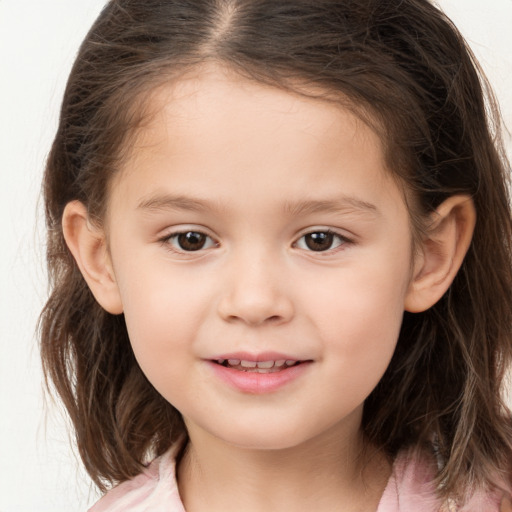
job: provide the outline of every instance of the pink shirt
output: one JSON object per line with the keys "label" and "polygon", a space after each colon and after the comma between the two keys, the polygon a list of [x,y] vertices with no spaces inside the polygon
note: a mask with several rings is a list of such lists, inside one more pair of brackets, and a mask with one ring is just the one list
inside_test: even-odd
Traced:
{"label": "pink shirt", "polygon": [[[499,495],[475,494],[468,504],[461,509],[449,504],[442,505],[436,496],[432,478],[434,472],[433,465],[422,459],[413,458],[406,452],[402,452],[397,458],[393,466],[392,474],[385,489],[376,512],[499,512]],[[186,512],[180,498],[175,475],[175,457],[178,447],[175,446],[165,454],[153,461],[142,473],[110,490],[89,512]]]}

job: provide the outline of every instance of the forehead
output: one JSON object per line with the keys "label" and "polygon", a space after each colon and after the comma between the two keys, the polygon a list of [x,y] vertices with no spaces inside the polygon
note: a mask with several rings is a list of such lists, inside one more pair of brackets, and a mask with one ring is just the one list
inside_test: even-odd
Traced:
{"label": "forehead", "polygon": [[[145,103],[147,112],[145,125],[137,132],[139,147],[146,142],[155,143],[161,131],[162,124],[167,124],[167,128],[175,127],[175,136],[182,135],[181,140],[201,139],[202,146],[210,141],[218,143],[214,135],[219,134],[227,144],[248,136],[252,139],[256,136],[271,135],[279,132],[281,138],[287,136],[296,137],[300,129],[305,136],[317,137],[317,142],[325,141],[327,145],[332,139],[333,129],[343,128],[359,137],[371,137],[373,143],[380,143],[378,136],[361,121],[360,117],[351,114],[347,106],[354,107],[345,97],[328,97],[323,90],[307,90],[299,85],[293,90],[250,81],[231,70],[219,67],[205,66],[178,79],[157,87],[149,96]],[[237,133],[238,137],[226,139],[227,127],[232,128],[233,134]],[[210,131],[213,125],[222,130]],[[190,138],[189,129],[194,131]]]}
{"label": "forehead", "polygon": [[[390,174],[386,169],[381,141],[372,129],[341,104],[322,100],[249,81],[232,72],[211,67],[156,88],[149,99],[146,119],[135,135],[129,155],[113,184],[116,189],[131,175],[133,183],[132,191],[147,198],[166,191],[157,189],[169,187],[177,189],[177,193],[215,191],[217,201],[222,202],[227,196],[252,197],[261,191],[258,186],[266,182],[265,192],[270,199],[273,191],[289,204],[317,194],[323,198],[336,191],[337,195],[357,195],[363,187],[374,201],[390,188]],[[356,194],[353,188],[356,181],[359,188]],[[350,175],[352,180],[342,179]]]}

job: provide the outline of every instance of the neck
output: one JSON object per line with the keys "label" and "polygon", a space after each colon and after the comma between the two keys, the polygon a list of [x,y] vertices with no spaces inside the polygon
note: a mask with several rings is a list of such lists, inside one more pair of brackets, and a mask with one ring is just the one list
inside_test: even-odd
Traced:
{"label": "neck", "polygon": [[337,510],[351,511],[376,510],[390,473],[390,466],[383,454],[371,449],[363,450],[362,438],[358,430],[353,436],[341,436],[338,429],[324,434],[321,438],[309,440],[301,445],[279,450],[259,450],[236,447],[203,432],[198,436],[189,429],[190,441],[177,471],[180,493],[187,512],[220,511],[269,512],[286,510],[296,512],[315,510],[317,512]]}

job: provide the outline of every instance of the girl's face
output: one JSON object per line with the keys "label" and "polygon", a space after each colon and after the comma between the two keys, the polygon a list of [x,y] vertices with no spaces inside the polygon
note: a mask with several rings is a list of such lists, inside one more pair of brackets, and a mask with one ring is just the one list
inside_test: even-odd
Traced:
{"label": "girl's face", "polygon": [[107,222],[111,262],[133,349],[140,366],[156,389],[182,413],[191,436],[207,435],[238,446],[264,449],[292,447],[331,434],[350,436],[358,433],[364,400],[380,380],[395,349],[412,273],[412,239],[409,218],[402,194],[385,167],[379,138],[353,115],[339,107],[247,81],[219,71],[204,72],[159,90],[152,101],[157,114],[143,127],[123,170],[113,180]]}

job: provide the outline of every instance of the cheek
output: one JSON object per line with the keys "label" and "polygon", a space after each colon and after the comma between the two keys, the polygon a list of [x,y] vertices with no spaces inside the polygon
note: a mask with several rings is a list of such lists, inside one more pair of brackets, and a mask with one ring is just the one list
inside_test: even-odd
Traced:
{"label": "cheek", "polygon": [[139,266],[140,270],[136,277],[126,268],[128,272],[120,274],[119,285],[123,302],[125,319],[131,344],[139,364],[150,380],[159,373],[163,375],[170,375],[180,368],[178,362],[194,350],[197,326],[201,324],[201,318],[204,316],[209,303],[207,286],[200,289],[193,287],[189,281],[177,274],[170,274],[168,266],[151,265],[153,266]]}
{"label": "cheek", "polygon": [[338,306],[332,314],[332,321],[326,320],[325,324],[329,323],[332,327],[328,332],[324,331],[323,338],[330,341],[329,353],[333,354],[335,359],[343,366],[344,370],[352,375],[355,382],[369,383],[372,387],[377,384],[388,365],[394,352],[398,338],[403,316],[402,310],[390,303],[384,304],[379,301],[373,301],[367,296],[358,296],[354,294],[348,300],[339,302]]}
{"label": "cheek", "polygon": [[[341,304],[337,316],[337,329],[324,334],[324,339],[329,341],[329,345],[325,351],[326,358],[323,362],[331,378],[326,380],[326,387],[321,391],[343,399],[339,406],[348,409],[356,408],[363,403],[380,381],[390,362],[395,350],[403,315],[394,308],[384,308],[379,304],[374,306],[381,308],[378,314],[375,309],[370,314],[366,306],[370,305],[365,301],[358,302],[358,298],[353,297],[350,303]],[[348,320],[341,322],[342,316]]]}
{"label": "cheek", "polygon": [[395,350],[403,317],[404,300],[408,279],[406,274],[397,267],[389,265],[386,272],[374,271],[368,265],[364,274],[351,273],[336,283],[331,283],[329,293],[317,295],[311,305],[318,320],[317,325],[320,330],[320,338],[324,340],[326,358],[325,363],[330,366],[334,393],[337,387],[353,393],[353,396],[367,396],[377,384],[385,371]]}
{"label": "cheek", "polygon": [[[336,277],[322,281],[328,285],[317,289],[317,293],[310,293],[309,310],[314,311],[313,316],[320,319],[319,323],[323,328],[327,339],[340,338],[359,344],[363,336],[369,343],[375,338],[385,340],[395,340],[398,334],[403,314],[405,298],[409,281],[409,262],[403,259],[394,264],[372,266],[371,262],[362,260],[358,268],[348,268],[340,272]],[[315,284],[312,279],[309,288]]]}

